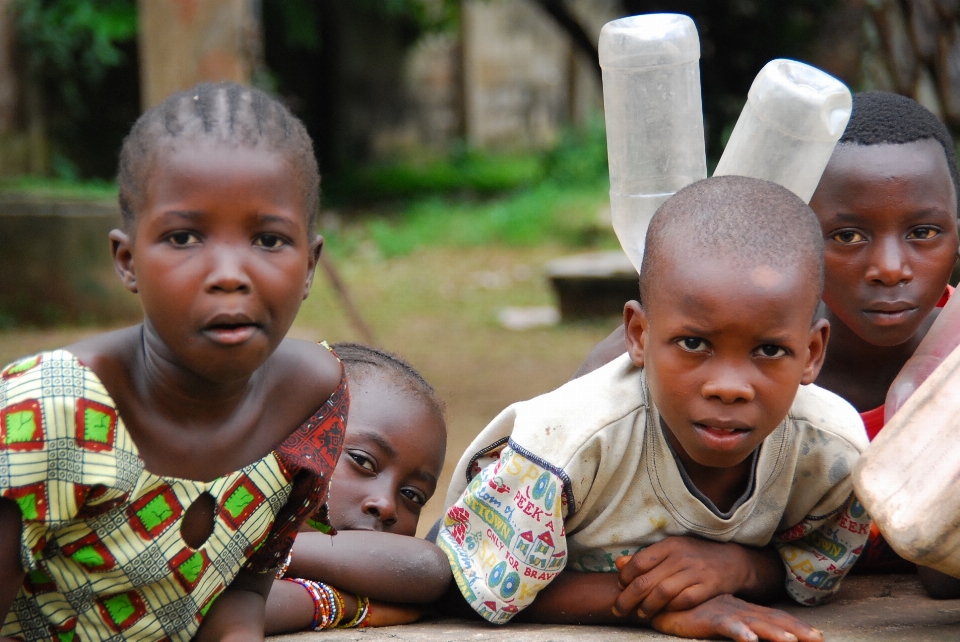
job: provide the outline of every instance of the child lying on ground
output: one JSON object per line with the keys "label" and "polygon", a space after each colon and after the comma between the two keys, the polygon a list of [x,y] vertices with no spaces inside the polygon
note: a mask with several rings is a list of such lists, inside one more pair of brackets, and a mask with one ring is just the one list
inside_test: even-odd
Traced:
{"label": "child lying on ground", "polygon": [[[826,278],[821,315],[830,321],[832,334],[824,364],[816,383],[848,400],[860,411],[871,440],[883,427],[884,401],[891,383],[916,349],[952,292],[947,282],[957,259],[957,199],[960,189],[954,145],[947,129],[931,112],[909,98],[886,92],[867,92],[854,95],[853,114],[810,203],[819,220],[825,244]],[[859,572],[912,572],[916,566],[899,558],[886,544],[876,527],[872,527],[869,542],[855,569]],[[577,373],[582,375],[622,354],[625,345],[622,326],[596,347]],[[935,595],[954,595],[933,584],[946,579],[944,575],[923,569],[920,576]]]}
{"label": "child lying on ground", "polygon": [[[267,602],[267,634],[309,629],[355,626],[383,626],[413,622],[421,616],[422,608],[414,605],[433,602],[447,590],[451,575],[445,556],[435,544],[414,538],[421,509],[434,493],[445,458],[446,431],[441,404],[432,387],[405,361],[387,352],[357,344],[343,343],[332,346],[344,365],[351,387],[351,409],[343,453],[332,478],[329,504],[331,525],[339,532],[334,537],[320,532],[301,532],[296,540],[284,581],[276,581]],[[329,593],[334,595],[335,612],[326,606]]]}
{"label": "child lying on ground", "polygon": [[820,633],[791,616],[734,598],[768,601],[787,593],[800,604],[818,604],[832,595],[860,552],[870,523],[853,496],[849,472],[867,442],[857,411],[836,395],[811,385],[821,368],[829,323],[814,318],[823,282],[822,236],[812,211],[790,191],[766,181],[731,176],[704,180],[683,189],[663,205],[650,223],[640,285],[643,304],[628,302],[624,315],[629,354],[548,394],[509,407],[484,430],[460,460],[447,499],[449,507],[437,540],[449,558],[460,592],[477,612],[492,622],[506,622],[523,609],[528,620],[550,622],[643,623],[669,633],[693,637],[727,636],[740,640],[820,640]]}
{"label": "child lying on ground", "polygon": [[24,640],[180,640],[263,640],[265,598],[302,522],[320,509],[342,445],[348,402],[346,380],[336,357],[322,346],[284,338],[310,288],[323,239],[314,232],[319,180],[311,142],[302,124],[283,106],[265,93],[235,84],[204,84],[171,96],[137,120],[120,153],[119,190],[123,227],[110,233],[115,266],[126,288],[138,294],[145,313],[143,324],[17,361],[0,373],[0,612],[3,636]]}

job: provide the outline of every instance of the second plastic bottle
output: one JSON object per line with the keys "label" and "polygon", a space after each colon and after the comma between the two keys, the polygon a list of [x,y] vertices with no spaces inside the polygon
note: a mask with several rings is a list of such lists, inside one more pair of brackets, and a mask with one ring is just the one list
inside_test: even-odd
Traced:
{"label": "second plastic bottle", "polygon": [[677,14],[648,14],[619,19],[606,24],[601,31],[599,49],[602,70],[610,181],[610,195],[613,225],[622,246],[639,273],[641,267],[646,229],[657,208],[673,193],[691,183],[706,177],[706,164],[699,67],[700,45],[695,25],[689,17]]}

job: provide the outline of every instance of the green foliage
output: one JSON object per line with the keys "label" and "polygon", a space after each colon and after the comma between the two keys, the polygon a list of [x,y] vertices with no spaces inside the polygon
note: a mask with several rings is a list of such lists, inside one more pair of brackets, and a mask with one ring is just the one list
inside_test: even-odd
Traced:
{"label": "green foliage", "polygon": [[383,255],[389,257],[405,255],[427,246],[468,247],[502,244],[512,246],[532,246],[551,241],[577,247],[595,245],[613,237],[599,226],[597,214],[606,199],[606,190],[593,187],[563,187],[550,183],[544,183],[536,187],[491,202],[479,204],[461,200],[433,198],[413,203],[396,219],[378,218],[370,220],[366,225],[367,231]]}
{"label": "green foliage", "polygon": [[457,192],[484,196],[538,184],[544,177],[544,162],[539,154],[485,154],[469,152],[464,154],[455,154],[448,158],[437,158],[419,162],[402,161],[377,164],[352,171],[331,186],[329,195],[339,201],[364,202],[416,198]]}
{"label": "green foliage", "polygon": [[[365,238],[373,242],[381,254],[388,257],[403,256],[426,246],[471,247],[487,245],[531,246],[551,242],[579,248],[588,246],[617,247],[617,242],[608,224],[602,223],[598,215],[608,204],[608,182],[605,132],[601,118],[580,130],[570,129],[562,135],[557,146],[546,153],[508,156],[471,152],[447,161],[436,161],[424,166],[397,164],[371,169],[354,193],[364,190],[368,199],[373,193],[394,198],[411,198],[396,215],[366,218],[359,236],[356,230],[332,235],[330,246],[337,253],[351,254]],[[477,202],[473,195],[486,195],[487,201]]]}
{"label": "green foliage", "polygon": [[117,197],[117,188],[115,183],[103,180],[84,180],[22,176],[14,178],[0,178],[0,196],[15,194],[29,198],[43,198],[77,200],[108,200],[115,201]]}
{"label": "green foliage", "polygon": [[81,85],[94,86],[102,80],[107,70],[123,62],[123,55],[117,45],[135,37],[137,26],[135,0],[18,0],[16,5],[18,37],[23,49],[29,71],[42,79],[54,81],[59,87],[64,101],[77,113],[82,113]]}

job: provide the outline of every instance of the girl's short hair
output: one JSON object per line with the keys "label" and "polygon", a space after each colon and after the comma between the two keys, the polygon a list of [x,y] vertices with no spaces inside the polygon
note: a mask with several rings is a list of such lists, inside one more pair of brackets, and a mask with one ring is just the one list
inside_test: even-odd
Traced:
{"label": "girl's short hair", "polygon": [[398,355],[364,344],[349,342],[334,343],[331,347],[343,363],[347,376],[351,379],[359,381],[369,376],[378,374],[390,376],[395,383],[415,394],[422,399],[442,418],[444,414],[443,404],[435,390],[414,367]]}
{"label": "girl's short hair", "polygon": [[206,141],[278,152],[288,157],[298,171],[309,230],[313,231],[319,207],[319,172],[311,140],[302,122],[275,98],[258,89],[230,82],[200,83],[189,90],[174,93],[139,117],[125,139],[120,153],[118,175],[120,208],[125,228],[132,229],[135,224],[135,213],[141,206],[148,174],[160,151],[167,146],[183,142]]}

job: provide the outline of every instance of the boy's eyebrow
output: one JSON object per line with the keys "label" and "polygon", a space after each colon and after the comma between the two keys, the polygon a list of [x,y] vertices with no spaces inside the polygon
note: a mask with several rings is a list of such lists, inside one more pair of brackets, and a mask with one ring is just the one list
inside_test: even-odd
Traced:
{"label": "boy's eyebrow", "polygon": [[202,212],[198,211],[189,211],[171,210],[162,212],[161,216],[169,216],[191,220],[196,220],[202,216]]}
{"label": "boy's eyebrow", "polygon": [[275,223],[284,224],[290,226],[295,226],[295,223],[287,217],[271,214],[258,212],[256,216],[260,223]]}

